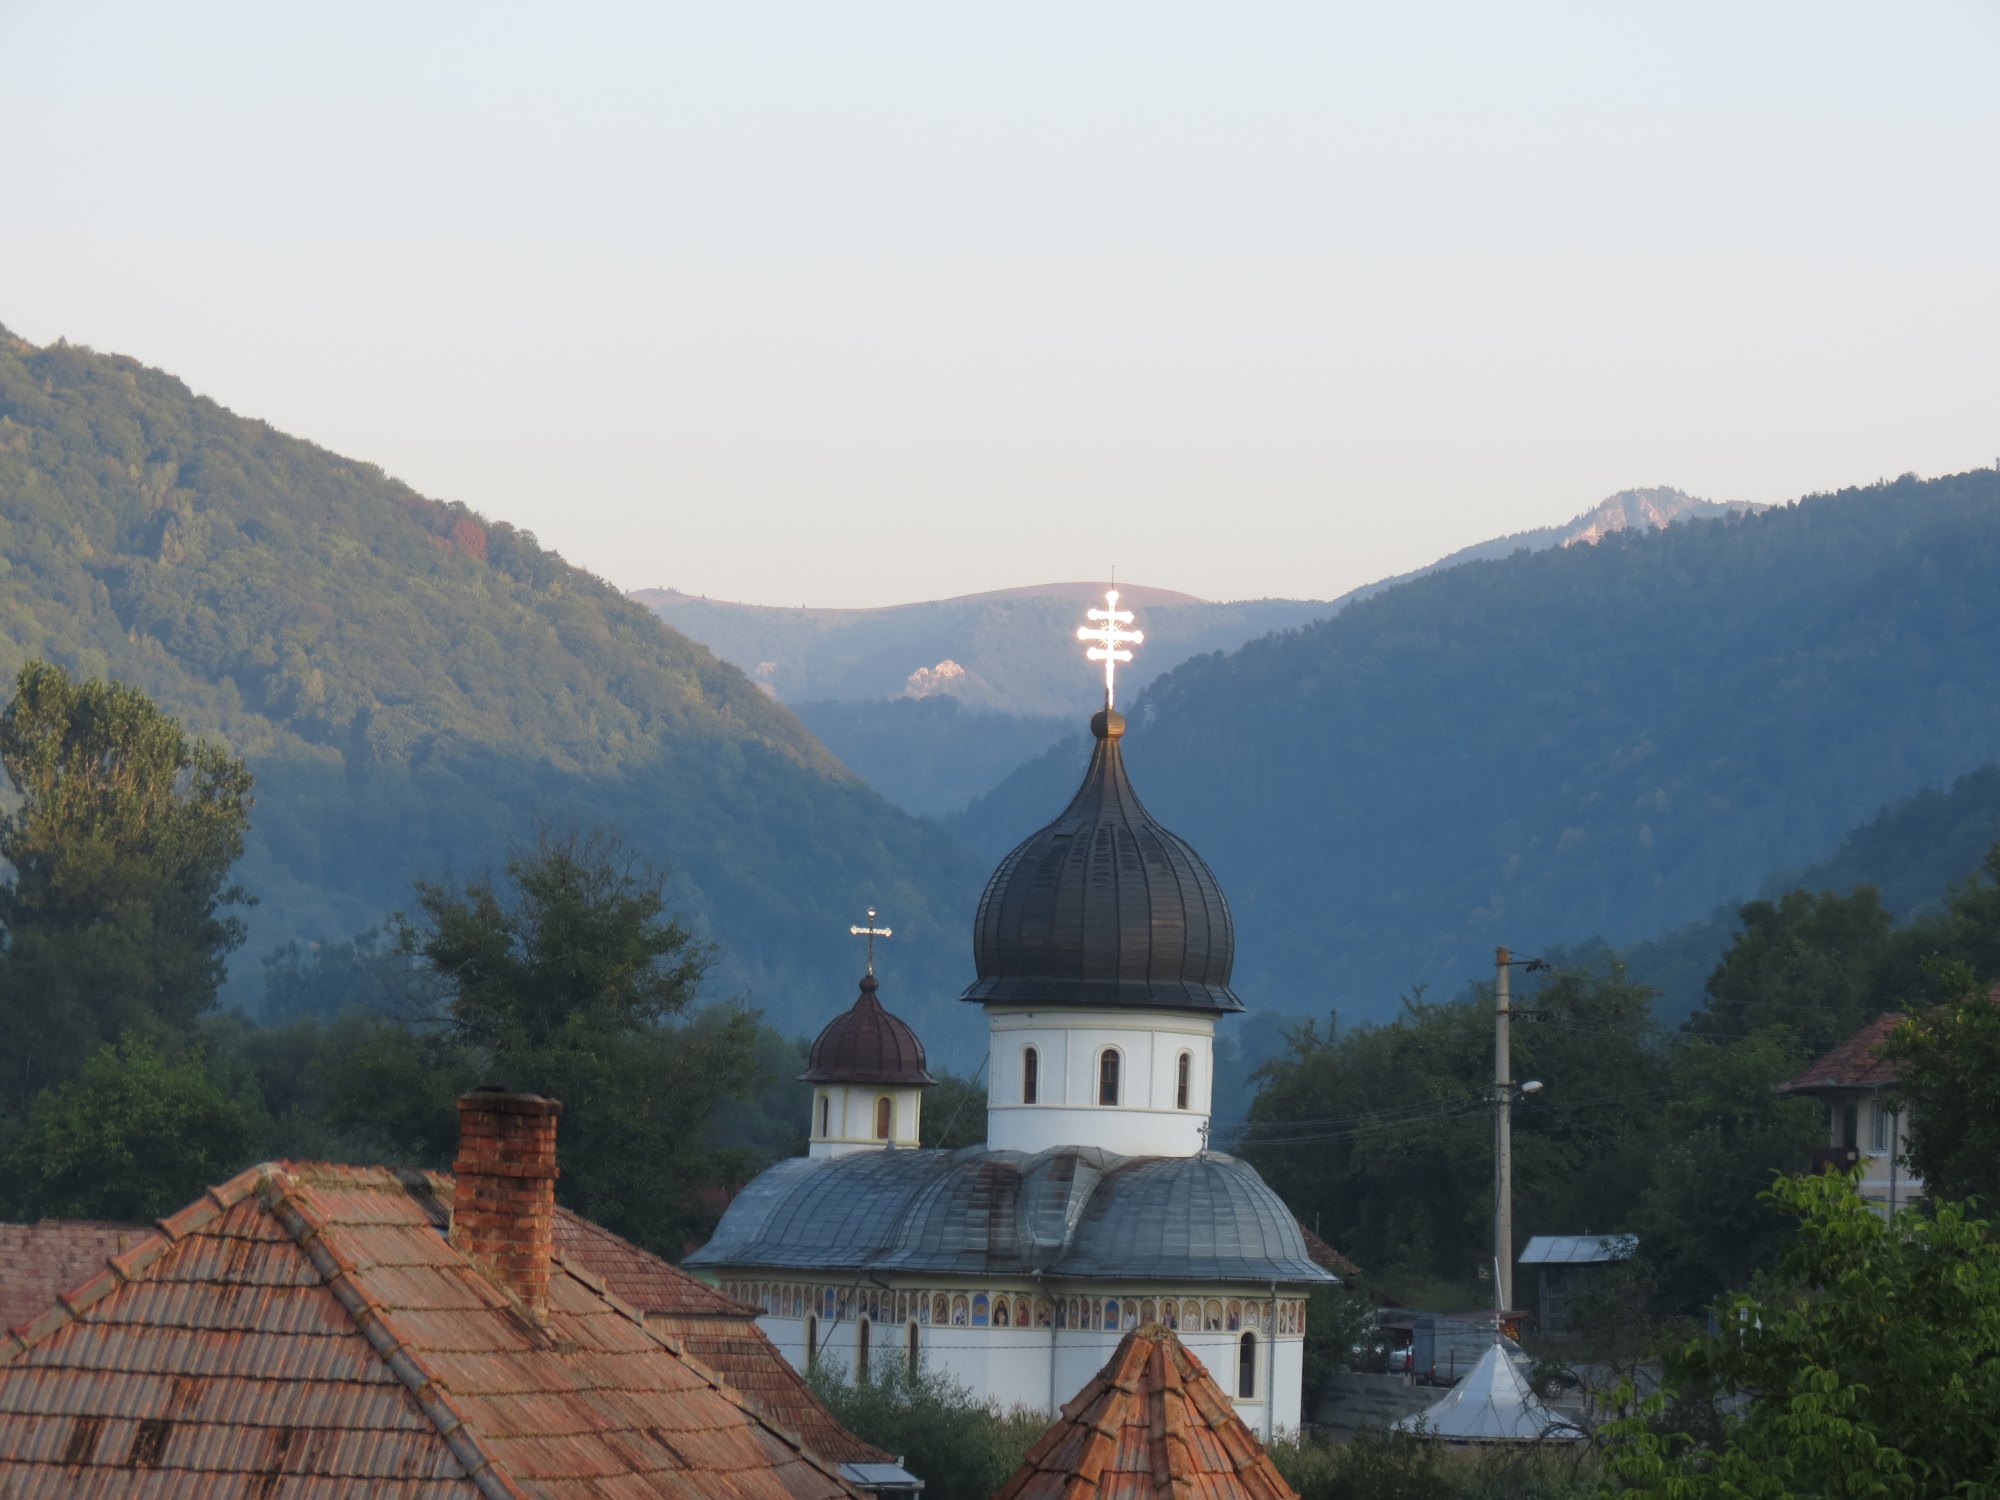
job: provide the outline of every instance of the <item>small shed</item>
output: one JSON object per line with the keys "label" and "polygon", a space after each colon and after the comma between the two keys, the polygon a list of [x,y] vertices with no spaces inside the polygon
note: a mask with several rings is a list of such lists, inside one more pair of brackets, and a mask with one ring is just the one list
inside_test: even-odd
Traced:
{"label": "small shed", "polygon": [[1574,1442],[1584,1435],[1575,1424],[1543,1403],[1534,1393],[1516,1365],[1505,1339],[1494,1332],[1486,1349],[1469,1373],[1447,1394],[1423,1412],[1397,1421],[1395,1428],[1455,1443],[1489,1443]]}
{"label": "small shed", "polygon": [[1631,1234],[1534,1236],[1516,1261],[1520,1267],[1537,1266],[1540,1270],[1539,1326],[1545,1335],[1560,1336],[1569,1333],[1572,1298],[1587,1291],[1605,1267],[1630,1260],[1639,1242]]}

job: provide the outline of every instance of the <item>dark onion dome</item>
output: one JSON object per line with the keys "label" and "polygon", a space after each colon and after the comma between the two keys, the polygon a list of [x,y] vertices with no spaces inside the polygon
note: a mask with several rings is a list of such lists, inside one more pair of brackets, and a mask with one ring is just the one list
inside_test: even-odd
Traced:
{"label": "dark onion dome", "polygon": [[808,1068],[798,1076],[799,1081],[904,1086],[928,1086],[937,1082],[927,1071],[925,1049],[910,1026],[884,1009],[877,998],[878,982],[872,973],[861,980],[859,997],[851,1008],[827,1024],[811,1047]]}
{"label": "dark onion dome", "polygon": [[1129,1158],[1097,1148],[1058,1147],[1036,1154],[974,1146],[952,1151],[865,1152],[782,1161],[756,1178],[733,1200],[710,1242],[683,1262],[689,1267],[1024,1276],[1058,1279],[1330,1284],[1338,1279],[1312,1260],[1298,1222],[1253,1167],[1229,1155]]}
{"label": "dark onion dome", "polygon": [[1062,815],[1019,845],[1002,861],[984,890],[974,923],[976,981],[960,998],[981,1003],[1184,1009],[1218,1013],[1241,1011],[1244,1003],[1228,988],[1233,962],[1233,925],[1226,898],[1208,865],[1191,846],[1152,820],[1129,783],[1119,744],[1127,722],[1116,710],[1103,710],[1090,721],[1097,745],[1081,786]]}

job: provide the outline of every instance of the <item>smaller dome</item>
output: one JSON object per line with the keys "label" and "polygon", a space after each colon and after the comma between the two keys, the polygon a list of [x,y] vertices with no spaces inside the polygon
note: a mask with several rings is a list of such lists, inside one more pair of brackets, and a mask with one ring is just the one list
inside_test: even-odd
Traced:
{"label": "smaller dome", "polygon": [[924,1048],[910,1026],[884,1009],[877,997],[878,982],[871,973],[862,978],[859,997],[851,1008],[827,1024],[811,1048],[808,1068],[798,1076],[799,1081],[904,1086],[929,1086],[937,1081],[927,1072]]}

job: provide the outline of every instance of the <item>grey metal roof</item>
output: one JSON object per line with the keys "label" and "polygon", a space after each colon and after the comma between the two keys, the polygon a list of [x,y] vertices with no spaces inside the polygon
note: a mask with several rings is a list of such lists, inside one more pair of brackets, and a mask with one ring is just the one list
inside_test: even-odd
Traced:
{"label": "grey metal roof", "polygon": [[1007,854],[982,893],[974,924],[975,981],[960,998],[973,1002],[1187,1009],[1217,1013],[1244,1009],[1230,986],[1234,937],[1229,907],[1213,872],[1191,846],[1153,820],[1130,785],[1122,760],[1123,715],[1105,709],[1091,720],[1097,745],[1080,787],[1063,813]]}
{"label": "grey metal roof", "polygon": [[751,1182],[730,1206],[710,1243],[686,1259],[688,1266],[1020,1276],[1106,1280],[1201,1280],[1329,1284],[1337,1279],[1310,1259],[1295,1218],[1251,1166],[1227,1155],[1128,1158],[1094,1148],[1062,1147],[1033,1155],[974,1146],[950,1152],[881,1150],[783,1161]]}
{"label": "grey metal roof", "polygon": [[1627,1233],[1601,1236],[1534,1236],[1517,1258],[1517,1265],[1586,1264],[1619,1262],[1630,1258],[1637,1246],[1637,1238]]}

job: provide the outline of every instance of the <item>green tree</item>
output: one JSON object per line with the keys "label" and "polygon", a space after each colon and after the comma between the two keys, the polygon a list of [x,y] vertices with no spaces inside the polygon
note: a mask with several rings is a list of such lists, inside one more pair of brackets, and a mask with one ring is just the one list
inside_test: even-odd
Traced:
{"label": "green tree", "polygon": [[1986,991],[1963,961],[1949,960],[1928,965],[1933,984],[1955,998],[1913,1014],[1890,1037],[1884,1053],[1901,1066],[1898,1100],[1907,1117],[1907,1156],[1933,1196],[2000,1205],[2000,998]]}
{"label": "green tree", "polygon": [[420,1161],[447,1166],[457,1134],[451,1101],[465,1086],[494,1082],[563,1100],[561,1200],[652,1250],[676,1257],[711,1228],[719,1209],[708,1190],[728,1186],[758,1165],[745,1153],[717,1149],[711,1128],[720,1102],[748,1094],[764,1077],[757,1017],[737,1005],[690,1009],[711,954],[665,907],[664,873],[628,853],[613,835],[545,835],[507,860],[504,878],[417,884],[417,912],[394,919],[400,949],[425,964],[437,988],[430,1021],[379,1027],[339,1064],[331,1115],[335,1129],[380,1134]]}
{"label": "green tree", "polygon": [[94,1053],[76,1076],[40,1094],[31,1107],[25,1130],[6,1158],[6,1176],[15,1214],[25,1215],[147,1222],[178,1208],[252,1163],[263,1125],[255,1108],[226,1093],[210,1078],[198,1056],[170,1062],[147,1039],[134,1036]]}
{"label": "green tree", "polygon": [[18,804],[0,819],[0,861],[11,867],[13,880],[0,888],[0,930],[5,942],[0,1014],[9,1035],[9,1064],[0,1075],[0,1106],[20,1107],[39,1087],[68,1077],[96,1047],[126,1032],[157,1036],[178,1034],[214,1003],[228,953],[242,942],[243,924],[223,909],[249,901],[241,889],[224,881],[242,850],[251,802],[251,778],[242,761],[213,746],[189,741],[179,724],[133,688],[114,682],[73,680],[60,666],[32,661],[19,672],[14,696],[0,717],[0,761]]}
{"label": "green tree", "polygon": [[925,1091],[920,1130],[921,1146],[949,1149],[984,1143],[987,1129],[987,1088],[978,1078],[968,1078],[940,1068],[935,1070],[936,1085]]}
{"label": "green tree", "polygon": [[1797,1072],[1795,1041],[1787,1028],[1775,1026],[1726,1043],[1693,1036],[1682,1039],[1670,1054],[1670,1087],[1660,1103],[1646,1187],[1632,1220],[1642,1256],[1653,1272],[1655,1304],[1672,1313],[1693,1313],[1724,1290],[1746,1287],[1755,1273],[1773,1264],[1788,1236],[1788,1222],[1763,1195],[1773,1169],[1802,1169],[1824,1137],[1822,1109],[1810,1100],[1780,1096],[1775,1087]]}
{"label": "green tree", "polygon": [[1894,955],[1893,919],[1872,887],[1862,886],[1849,894],[1792,890],[1776,900],[1746,903],[1738,912],[1743,929],[1707,983],[1707,1008],[1689,1022],[1696,1034],[1742,1035],[1773,1026],[1786,1027],[1797,1037],[1801,1057],[1821,1053],[1869,1021],[1883,1008],[1884,972]]}
{"label": "green tree", "polygon": [[1023,1412],[1005,1413],[983,1402],[945,1372],[891,1355],[878,1360],[869,1377],[851,1383],[827,1363],[816,1364],[808,1376],[815,1392],[847,1430],[889,1452],[903,1455],[904,1465],[925,1482],[926,1500],[985,1500],[1019,1467],[1028,1450],[1047,1428],[1047,1418]]}
{"label": "green tree", "polygon": [[2000,1249],[1986,1225],[1946,1202],[1930,1218],[1905,1210],[1889,1222],[1860,1199],[1851,1180],[1831,1173],[1777,1179],[1771,1201],[1797,1221],[1797,1229],[1774,1276],[1717,1309],[1720,1330],[1671,1353],[1665,1374],[1676,1405],[1661,1401],[1608,1427],[1606,1437],[1608,1491],[1671,1500],[1776,1500],[1792,1496],[1991,1497],[2000,1486]]}

